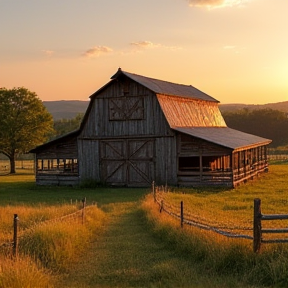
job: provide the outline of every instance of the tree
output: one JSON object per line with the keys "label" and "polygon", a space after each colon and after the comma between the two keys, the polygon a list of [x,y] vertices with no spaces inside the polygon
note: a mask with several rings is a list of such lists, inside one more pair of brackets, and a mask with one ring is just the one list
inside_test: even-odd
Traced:
{"label": "tree", "polygon": [[232,128],[248,133],[257,135],[266,138],[274,140],[269,147],[276,147],[288,144],[288,119],[286,113],[278,110],[267,109],[251,110],[245,108],[236,111],[230,112],[223,112],[223,116],[228,127]]}
{"label": "tree", "polygon": [[57,138],[68,133],[76,130],[79,129],[80,125],[84,115],[83,113],[78,113],[74,118],[70,119],[65,119],[55,120],[54,123],[54,128],[55,134],[51,135],[50,140]]}
{"label": "tree", "polygon": [[18,153],[25,153],[27,152],[36,146],[42,144],[47,139],[47,135],[53,131],[53,119],[51,114],[46,109],[42,102],[35,93],[23,87],[10,89],[0,88],[0,151],[10,159],[10,173],[15,173],[15,158]]}

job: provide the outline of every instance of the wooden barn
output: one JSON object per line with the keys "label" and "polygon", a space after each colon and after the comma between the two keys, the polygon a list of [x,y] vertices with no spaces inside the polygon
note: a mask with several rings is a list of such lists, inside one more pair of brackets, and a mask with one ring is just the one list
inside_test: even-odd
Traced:
{"label": "wooden barn", "polygon": [[126,186],[141,187],[150,186],[153,180],[157,184],[192,186],[221,185],[232,187],[261,173],[268,170],[267,153],[267,146],[271,140],[238,131],[227,127],[219,109],[217,100],[204,93],[192,86],[176,84],[129,73],[119,69],[107,84],[90,96],[91,100],[79,130],[73,132],[60,138],[33,149],[37,165],[36,180],[38,184],[77,184],[86,180],[91,180],[117,186]]}

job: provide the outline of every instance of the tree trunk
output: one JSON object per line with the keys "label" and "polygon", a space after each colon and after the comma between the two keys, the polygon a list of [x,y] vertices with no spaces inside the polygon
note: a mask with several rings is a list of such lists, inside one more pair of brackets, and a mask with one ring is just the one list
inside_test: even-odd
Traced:
{"label": "tree trunk", "polygon": [[10,174],[14,174],[16,173],[15,164],[15,155],[13,152],[12,154],[9,158],[10,162]]}

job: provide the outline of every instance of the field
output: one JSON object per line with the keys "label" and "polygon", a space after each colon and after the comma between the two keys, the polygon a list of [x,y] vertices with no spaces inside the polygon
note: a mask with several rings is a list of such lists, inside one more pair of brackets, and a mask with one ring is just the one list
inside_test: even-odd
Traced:
{"label": "field", "polygon": [[[37,187],[34,183],[34,176],[21,169],[21,174],[0,176],[0,200],[1,206],[0,245],[13,237],[13,216],[16,212],[19,217],[19,228],[21,236],[19,240],[19,260],[11,260],[5,247],[0,251],[7,256],[0,257],[0,287],[26,287],[199,287],[285,287],[288,276],[288,244],[264,244],[259,254],[253,253],[251,240],[226,238],[213,232],[185,226],[181,228],[178,220],[165,213],[159,213],[159,206],[154,201],[152,193],[149,189],[116,188],[100,187],[96,188],[62,187]],[[179,202],[184,201],[184,210],[204,220],[209,224],[227,227],[233,225],[251,229],[253,220],[253,198],[262,198],[262,213],[287,213],[288,191],[287,181],[288,165],[270,165],[270,172],[233,190],[221,189],[189,189],[171,188],[163,194],[170,207],[179,207]],[[74,213],[80,209],[83,197],[87,198],[86,224],[82,225],[81,220],[68,218],[63,221],[57,221],[64,215]],[[277,226],[287,227],[287,221],[278,221]]]}

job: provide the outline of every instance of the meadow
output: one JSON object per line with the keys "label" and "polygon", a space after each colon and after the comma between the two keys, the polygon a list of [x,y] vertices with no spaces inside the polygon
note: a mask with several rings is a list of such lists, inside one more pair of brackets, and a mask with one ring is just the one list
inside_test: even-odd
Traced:
{"label": "meadow", "polygon": [[[94,188],[68,187],[37,187],[34,182],[34,176],[20,169],[16,175],[0,176],[0,246],[12,238],[13,213],[19,214],[19,227],[21,236],[19,240],[19,257],[15,260],[9,253],[6,246],[1,248],[0,273],[0,287],[87,287],[234,287],[286,287],[288,276],[288,244],[264,244],[259,254],[253,253],[251,240],[226,238],[213,232],[187,226],[181,228],[178,220],[165,213],[160,213],[158,204],[154,200],[150,189],[117,188],[101,187]],[[172,207],[179,207],[179,201],[184,201],[184,209],[211,225],[253,227],[253,198],[262,198],[262,213],[287,213],[288,189],[287,183],[288,165],[271,165],[269,173],[234,189],[212,188],[191,189],[185,188],[169,188],[169,192],[164,192],[165,200]],[[85,225],[78,219],[69,218],[59,221],[62,216],[80,211],[82,198],[87,197],[87,207]],[[287,226],[287,221],[278,221],[277,225]]]}

